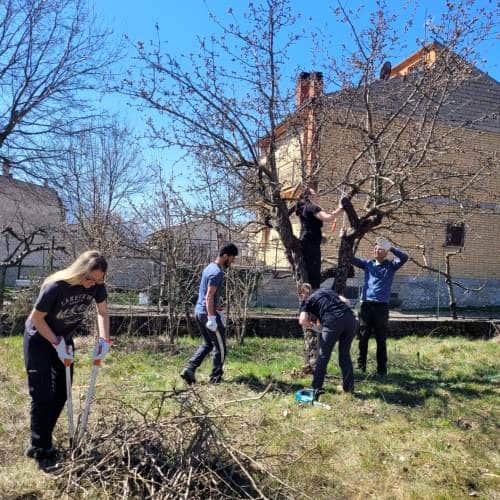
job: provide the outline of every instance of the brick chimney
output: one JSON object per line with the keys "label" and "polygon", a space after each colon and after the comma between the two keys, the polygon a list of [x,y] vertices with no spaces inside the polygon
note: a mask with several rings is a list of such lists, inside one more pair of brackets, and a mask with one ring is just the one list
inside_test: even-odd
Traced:
{"label": "brick chimney", "polygon": [[306,102],[312,98],[317,97],[323,94],[323,74],[320,72],[301,72],[298,78],[296,88],[296,107],[299,108]]}
{"label": "brick chimney", "polygon": [[2,167],[2,173],[4,177],[12,177],[12,175],[10,172],[10,164],[8,159],[7,158],[3,158]]}

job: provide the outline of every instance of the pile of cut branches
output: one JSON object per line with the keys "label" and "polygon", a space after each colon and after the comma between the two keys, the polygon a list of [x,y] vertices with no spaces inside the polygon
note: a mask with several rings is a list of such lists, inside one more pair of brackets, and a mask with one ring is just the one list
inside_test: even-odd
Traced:
{"label": "pile of cut branches", "polygon": [[[91,496],[99,492],[100,497],[121,498],[175,499],[268,498],[289,498],[293,496],[289,487],[275,476],[258,460],[263,457],[250,456],[248,452],[243,452],[223,429],[222,424],[228,416],[209,409],[196,391],[191,390],[180,392],[162,392],[147,412],[132,412],[130,406],[117,407],[107,419],[101,418],[58,466],[56,472],[62,492],[74,496]],[[174,415],[166,415],[165,401],[174,399],[179,406]]]}

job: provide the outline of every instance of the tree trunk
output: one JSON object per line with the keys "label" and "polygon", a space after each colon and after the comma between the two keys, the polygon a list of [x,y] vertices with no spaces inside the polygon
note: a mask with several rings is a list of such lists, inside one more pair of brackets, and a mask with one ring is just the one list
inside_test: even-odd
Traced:
{"label": "tree trunk", "polygon": [[458,316],[457,315],[456,299],[453,284],[450,278],[451,274],[451,263],[450,261],[452,256],[459,252],[453,253],[447,253],[445,258],[446,266],[446,273],[448,277],[446,279],[446,283],[448,292],[449,300],[449,307],[451,315],[453,320],[456,320]]}
{"label": "tree trunk", "polygon": [[5,287],[6,277],[7,267],[2,265],[1,267],[0,265],[0,311],[3,307],[4,303],[4,299]]}
{"label": "tree trunk", "polygon": [[305,374],[312,374],[315,368],[318,356],[319,350],[319,338],[318,333],[311,329],[303,328],[304,342],[304,365],[302,371]]}
{"label": "tree trunk", "polygon": [[[278,225],[277,230],[284,246],[287,259],[291,266],[297,282],[308,282],[308,275],[305,261],[299,239],[293,233],[292,227],[287,213],[278,211],[278,215],[277,219]],[[318,354],[319,340],[316,332],[303,328],[304,344],[304,363],[303,372],[309,374],[313,372],[315,367]]]}
{"label": "tree trunk", "polygon": [[337,294],[343,294],[347,284],[347,281],[352,264],[354,242],[355,240],[353,236],[342,235],[338,255],[338,264],[332,289],[333,288]]}
{"label": "tree trunk", "polygon": [[356,212],[349,197],[344,197],[341,201],[342,205],[347,216],[351,227],[342,236],[338,256],[338,265],[335,280],[332,288],[340,295],[344,292],[354,256],[354,246],[355,242],[360,240],[382,222],[384,216],[377,208],[373,208],[360,218]]}

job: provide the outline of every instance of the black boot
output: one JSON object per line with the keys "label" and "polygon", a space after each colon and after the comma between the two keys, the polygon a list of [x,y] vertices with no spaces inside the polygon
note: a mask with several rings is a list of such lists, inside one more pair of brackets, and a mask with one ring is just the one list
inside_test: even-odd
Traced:
{"label": "black boot", "polygon": [[52,448],[42,448],[31,446],[29,446],[24,453],[26,457],[31,458],[38,459],[36,460],[43,459],[52,459],[56,457],[58,452],[55,448],[51,447]]}
{"label": "black boot", "polygon": [[189,367],[185,367],[187,368],[184,368],[180,375],[186,382],[188,385],[192,385],[196,382],[195,377],[195,373],[193,369]]}
{"label": "black boot", "polygon": [[321,395],[323,395],[325,392],[326,391],[322,388],[317,388],[319,389],[314,389],[313,398],[314,401],[318,401]]}

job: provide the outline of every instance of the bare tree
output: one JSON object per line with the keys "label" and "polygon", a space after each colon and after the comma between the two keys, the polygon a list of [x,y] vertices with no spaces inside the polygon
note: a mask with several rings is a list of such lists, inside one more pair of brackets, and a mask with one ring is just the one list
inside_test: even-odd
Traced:
{"label": "bare tree", "polygon": [[76,255],[84,248],[97,248],[109,256],[119,253],[123,245],[123,239],[128,236],[127,219],[130,215],[132,199],[141,192],[145,185],[145,178],[139,146],[134,139],[132,131],[128,127],[115,121],[108,124],[89,125],[88,130],[72,137],[69,145],[65,147],[68,152],[56,178],[62,200],[67,209],[70,222],[68,229],[68,239],[73,242],[73,250]]}
{"label": "bare tree", "polygon": [[[272,226],[278,233],[293,271],[304,280],[308,278],[299,241],[292,231],[288,169],[284,168],[283,147],[293,143],[297,152],[293,167],[298,172],[295,183],[318,187],[322,194],[335,193],[335,197],[341,197],[350,226],[342,236],[334,285],[339,293],[345,287],[353,253],[362,239],[371,232],[384,229],[397,240],[402,233],[437,224],[436,213],[455,215],[467,206],[474,206],[474,195],[480,193],[493,164],[487,153],[478,151],[473,165],[459,165],[452,156],[469,142],[467,125],[492,119],[493,110],[477,113],[470,124],[460,113],[457,120],[448,119],[464,104],[456,96],[470,81],[481,77],[474,68],[475,49],[492,31],[494,13],[475,8],[470,1],[447,3],[440,21],[427,26],[428,36],[439,41],[431,59],[425,56],[430,47],[421,40],[416,41],[423,51],[420,66],[406,77],[386,79],[391,73],[386,65],[382,81],[377,71],[391,54],[399,52],[405,28],[395,24],[396,19],[383,1],[378,2],[367,26],[357,30],[355,16],[338,4],[339,21],[351,29],[355,50],[344,50],[341,60],[331,59],[328,64],[333,80],[340,90],[330,95],[321,96],[321,75],[317,74],[312,86],[297,89],[303,98],[298,109],[292,110],[293,91],[288,90],[284,77],[289,48],[299,40],[294,16],[287,0],[269,0],[250,4],[244,15],[245,24],[240,24],[231,9],[232,21],[226,24],[211,16],[222,34],[201,40],[198,53],[181,57],[165,52],[160,42],[138,45],[138,59],[142,64],[142,74],[124,79],[122,92],[138,99],[141,106],[157,112],[163,122],[150,118],[152,136],[164,145],[181,148],[196,162],[209,165],[212,171],[210,183],[230,182],[240,194],[232,199],[232,209],[246,208],[260,215],[262,225]],[[337,141],[325,140],[339,130]]]}
{"label": "bare tree", "polygon": [[136,215],[134,220],[135,228],[135,241],[129,240],[128,247],[137,254],[148,259],[154,264],[155,271],[150,275],[148,284],[145,290],[156,306],[156,312],[166,316],[166,333],[173,344],[183,323],[192,334],[191,315],[202,269],[211,253],[211,242],[204,239],[206,230],[199,236],[195,235],[196,221],[202,228],[205,224],[192,218],[191,210],[175,186],[174,178],[166,174],[161,167],[158,166],[148,172],[151,178],[151,194],[140,206],[135,206]]}
{"label": "bare tree", "polygon": [[54,252],[65,252],[65,247],[61,245],[54,245],[53,239],[49,238],[47,229],[42,227],[35,228],[26,233],[21,233],[15,230],[11,227],[5,227],[1,233],[5,241],[5,248],[7,252],[3,259],[0,262],[0,309],[3,309],[5,288],[7,269],[21,266],[26,258],[32,254],[44,251],[50,252],[53,257]]}
{"label": "bare tree", "polygon": [[249,309],[257,291],[263,280],[263,269],[255,262],[249,266],[247,261],[246,266],[236,266],[228,271],[226,281],[227,301],[226,306],[230,322],[230,326],[234,329],[237,341],[242,345],[247,332],[247,322],[249,315]]}
{"label": "bare tree", "polygon": [[[220,28],[221,36],[201,40],[199,54],[177,58],[174,54],[164,53],[161,43],[149,46],[138,42],[138,59],[142,64],[142,73],[125,79],[121,91],[140,100],[142,107],[147,106],[169,120],[164,124],[150,119],[152,137],[165,145],[183,148],[192,160],[210,170],[207,186],[223,183],[230,186],[234,195],[226,207],[226,212],[242,209],[273,214],[273,223],[283,242],[291,265],[305,276],[305,270],[298,238],[294,236],[289,216],[289,208],[281,192],[283,185],[277,159],[278,140],[276,127],[290,114],[293,92],[280,85],[288,50],[299,37],[293,30],[296,19],[290,12],[288,0],[271,0],[263,4],[250,4],[244,15],[247,27],[240,26],[234,14],[234,21],[226,26],[211,16],[215,24]],[[233,64],[228,66],[227,57]],[[264,148],[262,138],[266,138]]]}
{"label": "bare tree", "polygon": [[61,151],[56,145],[56,139],[83,129],[88,125],[88,119],[93,113],[89,105],[91,93],[101,86],[109,66],[117,57],[117,50],[110,51],[106,48],[110,34],[108,30],[99,28],[99,23],[85,0],[1,0],[0,5],[0,89],[2,96],[0,107],[0,156],[9,160],[13,168],[22,170],[32,176],[40,178],[46,177],[45,167],[61,157]]}
{"label": "bare tree", "polygon": [[427,249],[425,245],[416,245],[421,251],[421,259],[411,258],[411,259],[420,269],[429,271],[438,275],[444,277],[448,296],[448,305],[451,316],[454,320],[458,319],[456,293],[456,289],[461,289],[467,292],[479,292],[486,286],[487,282],[486,279],[483,284],[478,287],[470,287],[455,279],[452,270],[452,259],[457,256],[461,255],[462,251],[462,247],[446,252],[444,257],[445,261],[445,267],[443,270],[430,264],[427,257]]}
{"label": "bare tree", "polygon": [[[484,86],[494,102],[499,91],[497,83],[472,65],[478,56],[474,48],[489,35],[493,25],[493,13],[474,9],[471,2],[448,4],[439,22],[427,26],[428,34],[434,42],[423,46],[412,68],[405,68],[405,74],[392,73],[376,74],[400,41],[394,22],[384,2],[378,2],[378,9],[372,16],[367,30],[356,29],[356,18],[339,4],[337,12],[343,22],[350,27],[355,48],[341,60],[332,60],[333,76],[341,86],[341,90],[325,97],[322,104],[322,116],[318,123],[324,137],[337,133],[337,142],[327,141],[328,147],[321,151],[322,158],[314,172],[326,192],[341,192],[346,195],[343,202],[351,226],[342,236],[339,252],[335,289],[340,292],[344,289],[353,252],[363,237],[374,230],[382,230],[394,241],[412,235],[416,244],[422,244],[422,229],[437,230],[446,219],[463,220],[475,209],[481,209],[481,202],[492,197],[492,191],[488,179],[493,173],[493,150],[473,144],[485,129],[494,127],[495,109],[483,108],[471,99],[469,93],[474,84]],[[335,161],[335,157],[343,159],[342,163]],[[442,271],[448,280],[452,277]]]}

